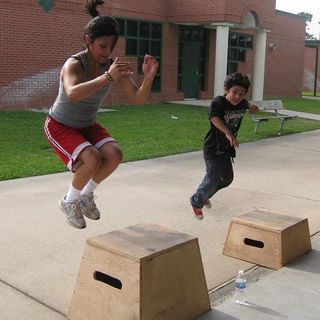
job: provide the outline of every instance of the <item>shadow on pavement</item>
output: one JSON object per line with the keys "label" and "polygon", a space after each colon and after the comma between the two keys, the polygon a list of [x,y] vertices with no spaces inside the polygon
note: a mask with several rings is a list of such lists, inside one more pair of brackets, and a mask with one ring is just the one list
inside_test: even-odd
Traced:
{"label": "shadow on pavement", "polygon": [[287,316],[282,314],[279,312],[270,308],[264,307],[254,303],[248,301],[245,305],[241,306],[244,308],[249,308],[254,309],[258,311],[274,317],[283,318],[287,318]]}
{"label": "shadow on pavement", "polygon": [[199,320],[239,320],[239,318],[236,318],[218,310],[211,310],[211,311],[202,316],[196,319]]}
{"label": "shadow on pavement", "polygon": [[320,274],[320,267],[319,269],[320,261],[320,251],[314,249],[309,252],[291,263],[289,265],[285,266],[290,269],[294,269],[307,272],[313,273]]}

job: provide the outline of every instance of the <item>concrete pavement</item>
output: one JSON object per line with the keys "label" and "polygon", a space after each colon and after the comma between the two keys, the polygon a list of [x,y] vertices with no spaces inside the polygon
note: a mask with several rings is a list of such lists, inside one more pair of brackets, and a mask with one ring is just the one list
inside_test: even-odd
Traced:
{"label": "concrete pavement", "polygon": [[289,264],[278,271],[267,271],[260,276],[258,281],[249,281],[246,297],[246,305],[236,305],[232,290],[223,302],[214,307],[212,311],[199,318],[198,320],[234,320],[238,319],[249,320],[271,320],[276,319],[305,320],[318,320],[320,312],[319,295],[320,297],[320,288],[318,284],[320,283],[320,234],[316,234],[312,239],[312,251]]}
{"label": "concrete pavement", "polygon": [[[314,239],[314,250],[294,264],[277,271],[269,271],[246,262],[222,255],[223,246],[231,218],[255,209],[265,210],[308,219],[311,235],[320,231],[320,172],[318,168],[320,152],[320,130],[313,132],[280,137],[242,144],[239,149],[234,167],[235,179],[232,185],[215,196],[212,209],[204,210],[205,216],[203,221],[196,220],[192,214],[188,199],[204,175],[204,165],[201,151],[173,156],[121,164],[117,171],[98,188],[96,201],[103,214],[101,221],[89,221],[86,230],[76,230],[66,224],[56,204],[69,185],[71,173],[64,173],[0,182],[1,219],[0,230],[0,313],[3,320],[55,320],[65,319],[79,268],[85,240],[89,237],[139,223],[154,223],[198,237],[208,286],[214,298],[214,309],[202,320],[213,319],[317,319],[320,310],[312,299],[318,299],[320,274],[317,266],[319,259],[319,240]],[[250,270],[256,274],[255,281],[247,294],[252,306],[240,313],[231,300],[224,300],[215,289],[231,281],[239,269]],[[296,302],[295,306],[303,317],[294,317],[288,312],[293,298],[305,293],[302,302],[308,301],[309,305]],[[291,276],[300,276],[297,285],[289,286]],[[264,290],[269,289],[267,299]],[[215,304],[219,299],[223,303]],[[233,292],[226,290],[227,295]]]}

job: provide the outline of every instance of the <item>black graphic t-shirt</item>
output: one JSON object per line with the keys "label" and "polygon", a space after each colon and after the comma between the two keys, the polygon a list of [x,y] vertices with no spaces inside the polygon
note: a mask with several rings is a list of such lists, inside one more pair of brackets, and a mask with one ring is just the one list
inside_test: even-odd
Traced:
{"label": "black graphic t-shirt", "polygon": [[211,127],[205,137],[204,142],[204,159],[211,159],[216,157],[221,154],[227,154],[231,157],[235,158],[235,151],[234,147],[231,147],[229,141],[226,137],[224,133],[214,126],[210,120],[213,117],[219,117],[231,132],[236,137],[242,121],[244,114],[248,108],[248,101],[244,99],[237,105],[233,105],[223,96],[217,96],[211,103],[208,114]]}

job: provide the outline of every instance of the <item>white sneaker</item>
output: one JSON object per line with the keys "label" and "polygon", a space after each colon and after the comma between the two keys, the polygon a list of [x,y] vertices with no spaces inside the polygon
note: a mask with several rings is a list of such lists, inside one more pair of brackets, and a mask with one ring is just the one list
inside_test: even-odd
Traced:
{"label": "white sneaker", "polygon": [[80,207],[84,215],[88,218],[93,220],[97,220],[100,219],[100,212],[98,208],[97,208],[94,200],[95,196],[94,196],[93,192],[92,192],[88,194],[84,194],[80,196]]}
{"label": "white sneaker", "polygon": [[64,198],[60,200],[59,205],[59,206],[61,210],[65,215],[67,222],[72,226],[79,229],[82,229],[86,227],[86,223],[80,208],[80,200],[78,200],[74,202],[68,203],[70,202],[65,202]]}

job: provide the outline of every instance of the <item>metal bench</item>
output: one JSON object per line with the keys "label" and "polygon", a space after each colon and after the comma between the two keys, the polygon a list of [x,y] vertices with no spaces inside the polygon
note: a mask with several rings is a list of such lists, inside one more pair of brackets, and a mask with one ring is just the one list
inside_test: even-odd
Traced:
{"label": "metal bench", "polygon": [[262,101],[250,101],[251,103],[252,104],[257,106],[261,112],[269,112],[270,114],[271,115],[267,115],[259,116],[259,114],[250,113],[250,117],[254,122],[255,123],[254,134],[257,134],[258,129],[261,122],[267,122],[271,119],[279,119],[280,121],[280,128],[278,134],[279,135],[281,135],[284,124],[286,120],[292,119],[296,117],[297,116],[294,116],[279,114],[278,111],[284,109],[283,105],[281,100],[264,100]]}

